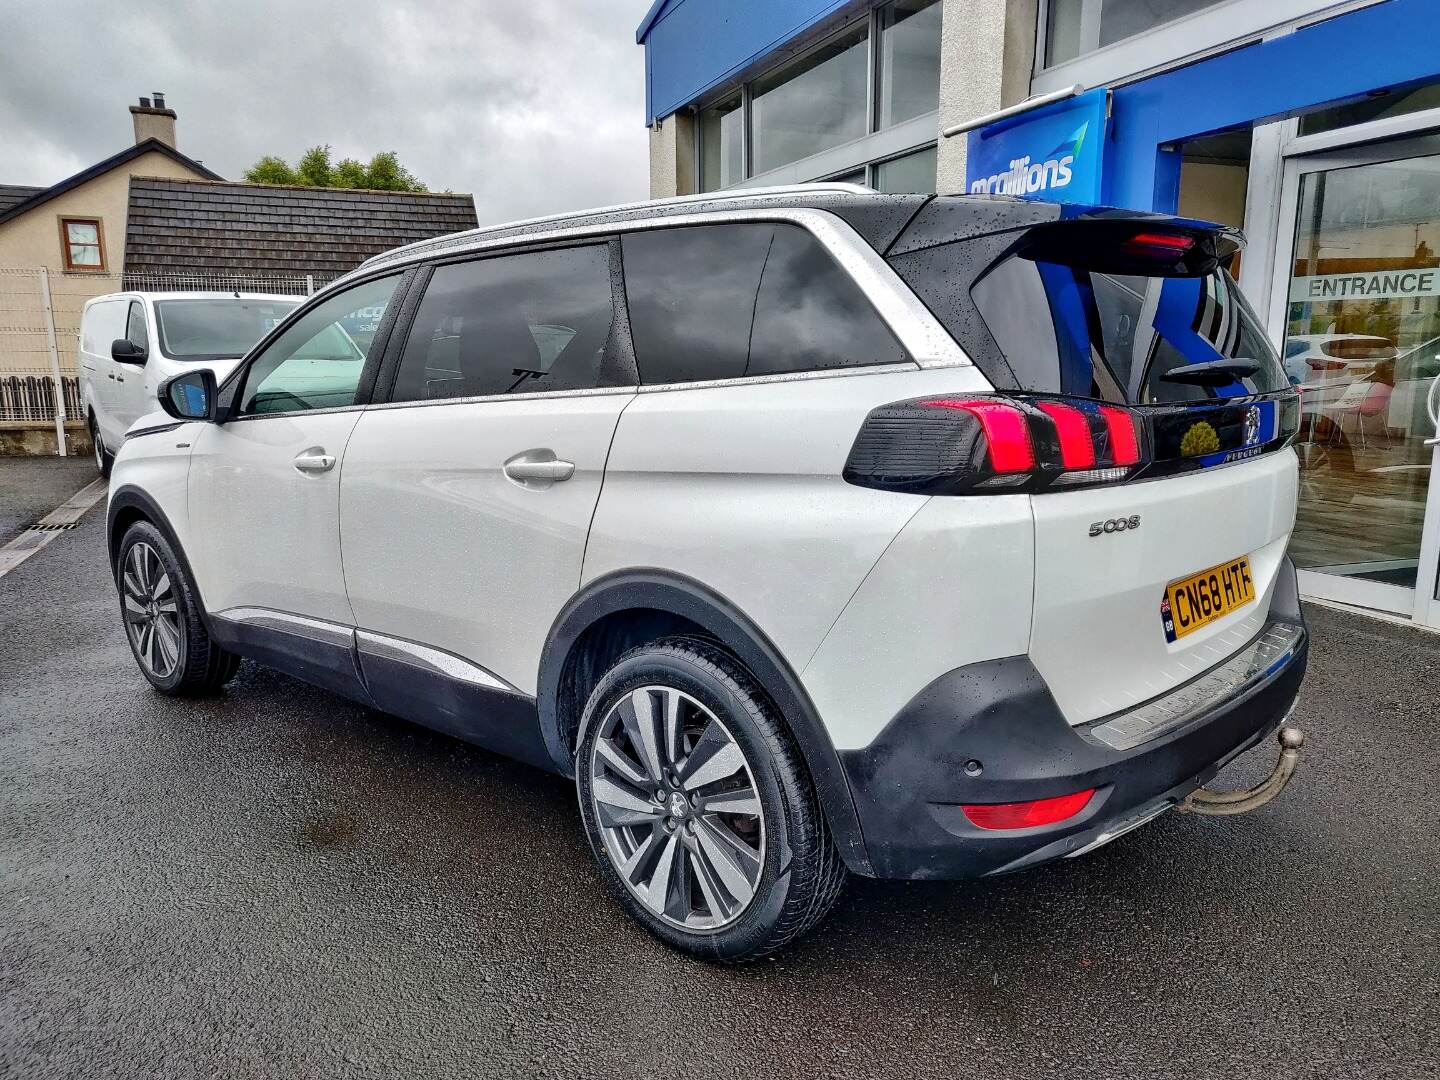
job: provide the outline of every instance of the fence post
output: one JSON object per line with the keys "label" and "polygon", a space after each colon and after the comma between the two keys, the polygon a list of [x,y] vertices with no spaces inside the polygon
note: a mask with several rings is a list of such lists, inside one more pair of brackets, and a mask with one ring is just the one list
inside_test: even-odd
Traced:
{"label": "fence post", "polygon": [[314,277],[313,273],[306,273],[306,296],[313,295],[314,291]]}
{"label": "fence post", "polygon": [[55,418],[57,441],[57,454],[62,457],[67,456],[66,435],[65,429],[66,415],[63,380],[59,359],[52,300],[47,268],[42,266],[39,270],[47,332],[51,371],[54,389]]}

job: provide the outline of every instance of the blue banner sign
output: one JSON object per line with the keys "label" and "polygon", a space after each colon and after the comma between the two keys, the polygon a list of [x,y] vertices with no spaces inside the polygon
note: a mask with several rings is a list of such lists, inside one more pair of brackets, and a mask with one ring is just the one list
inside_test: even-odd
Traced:
{"label": "blue banner sign", "polygon": [[967,159],[967,190],[972,193],[1006,194],[1058,202],[1097,203],[1102,201],[1102,170],[1108,118],[1108,90],[1102,87],[969,132]]}

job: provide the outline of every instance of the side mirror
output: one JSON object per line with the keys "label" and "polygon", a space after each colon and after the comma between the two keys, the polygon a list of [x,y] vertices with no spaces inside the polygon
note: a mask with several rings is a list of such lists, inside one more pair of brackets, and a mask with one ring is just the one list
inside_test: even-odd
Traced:
{"label": "side mirror", "polygon": [[149,354],[144,347],[135,344],[127,339],[113,339],[111,349],[112,359],[119,363],[135,365],[144,365]]}
{"label": "side mirror", "polygon": [[214,419],[217,383],[213,371],[205,368],[176,376],[168,380],[160,387],[158,395],[161,406],[168,415],[183,421],[209,421]]}

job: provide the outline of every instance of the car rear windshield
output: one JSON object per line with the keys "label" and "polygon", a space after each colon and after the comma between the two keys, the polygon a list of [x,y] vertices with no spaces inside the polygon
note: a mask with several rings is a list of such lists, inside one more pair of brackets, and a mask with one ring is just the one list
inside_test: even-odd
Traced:
{"label": "car rear windshield", "polygon": [[976,276],[970,242],[958,242],[916,253],[920,257],[896,267],[997,387],[1137,404],[1209,401],[1267,394],[1289,388],[1290,382],[1237,285],[1217,259],[1154,260],[1107,249],[1112,238],[1074,232],[1096,242],[1020,244]]}
{"label": "car rear windshield", "polygon": [[185,360],[206,360],[242,356],[296,307],[298,301],[203,298],[158,301],[155,306],[162,351],[171,358]]}

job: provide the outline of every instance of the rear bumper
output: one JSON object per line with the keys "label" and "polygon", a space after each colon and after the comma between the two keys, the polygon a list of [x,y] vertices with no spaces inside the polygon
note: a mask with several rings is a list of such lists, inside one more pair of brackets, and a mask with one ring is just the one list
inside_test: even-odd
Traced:
{"label": "rear bumper", "polygon": [[[1115,750],[1091,733],[1105,720],[1076,728],[1066,722],[1040,675],[1026,656],[1009,657],[952,670],[930,683],[899,712],[869,747],[840,753],[856,803],[865,844],[875,876],[906,879],[957,879],[1008,873],[1070,855],[1145,820],[1208,781],[1225,764],[1275,730],[1291,709],[1306,669],[1308,645],[1291,563],[1285,560],[1269,617],[1294,639],[1284,656],[1178,726],[1127,750]],[[1080,815],[1053,825],[1005,832],[980,829],[964,817],[961,804],[1021,802],[1058,796],[1089,788],[1097,791]]]}

